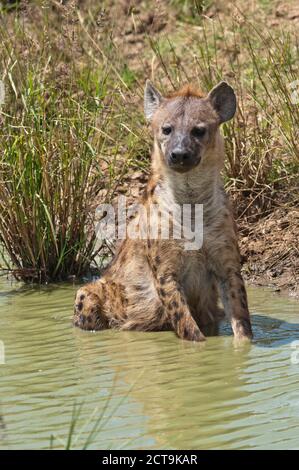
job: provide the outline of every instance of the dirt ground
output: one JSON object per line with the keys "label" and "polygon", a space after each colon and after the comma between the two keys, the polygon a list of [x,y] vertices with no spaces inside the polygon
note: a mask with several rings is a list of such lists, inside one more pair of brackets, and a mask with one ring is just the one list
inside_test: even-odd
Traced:
{"label": "dirt ground", "polygon": [[299,223],[299,209],[281,209],[279,208],[266,217],[262,218],[252,225],[245,221],[239,223],[240,231],[240,246],[243,264],[243,269],[244,275],[248,282],[255,285],[268,286],[275,291],[283,293],[288,293],[292,296],[299,298],[299,252],[298,245]]}

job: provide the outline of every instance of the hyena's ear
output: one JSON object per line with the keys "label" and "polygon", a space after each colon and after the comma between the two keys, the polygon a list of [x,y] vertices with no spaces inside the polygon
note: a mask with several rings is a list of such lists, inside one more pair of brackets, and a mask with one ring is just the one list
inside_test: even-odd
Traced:
{"label": "hyena's ear", "polygon": [[237,102],[235,94],[233,88],[229,85],[226,82],[222,81],[212,89],[208,95],[208,98],[218,115],[220,120],[220,124],[229,120],[233,117],[236,111]]}
{"label": "hyena's ear", "polygon": [[154,113],[159,106],[163,98],[159,91],[154,87],[150,81],[151,80],[147,80],[146,83],[144,93],[144,110],[146,119],[150,121],[152,118]]}

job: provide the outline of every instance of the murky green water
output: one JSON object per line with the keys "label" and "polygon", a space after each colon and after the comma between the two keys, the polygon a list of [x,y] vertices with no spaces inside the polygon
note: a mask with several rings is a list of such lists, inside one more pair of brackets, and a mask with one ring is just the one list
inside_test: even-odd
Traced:
{"label": "murky green water", "polygon": [[299,448],[299,345],[296,353],[293,342],[299,339],[299,302],[276,296],[265,290],[249,290],[255,342],[242,349],[234,347],[229,325],[223,323],[219,336],[210,337],[204,346],[180,341],[171,332],[149,333],[111,331],[95,333],[83,332],[72,327],[70,321],[75,287],[68,285],[39,288],[22,288],[3,279],[0,283],[0,340],[5,344],[5,364],[0,365],[1,394],[0,403],[0,448],[49,448],[51,437],[55,448],[65,448],[75,402],[82,407],[73,436],[72,448],[81,448],[99,416],[104,415],[99,431],[95,434],[91,448],[247,449],[278,448],[284,449]]}

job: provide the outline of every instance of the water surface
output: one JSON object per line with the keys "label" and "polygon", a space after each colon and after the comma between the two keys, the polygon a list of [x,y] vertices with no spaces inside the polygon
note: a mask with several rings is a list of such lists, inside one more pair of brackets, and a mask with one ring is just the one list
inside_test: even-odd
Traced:
{"label": "water surface", "polygon": [[229,324],[221,324],[219,336],[209,337],[205,344],[193,344],[179,340],[172,332],[150,333],[109,331],[94,333],[81,331],[71,326],[72,305],[76,286],[66,285],[39,287],[22,287],[2,279],[0,283],[0,339],[5,346],[5,364],[0,365],[0,447],[11,449],[49,449],[51,441],[54,448],[65,448],[75,403],[79,415],[73,434],[71,448],[82,448],[98,419],[102,416],[101,423],[89,447],[100,449],[150,448],[155,449],[299,449],[299,345],[296,353],[294,341],[299,341],[299,302],[272,294],[269,290],[248,289],[255,339],[253,344],[243,348],[234,347]]}

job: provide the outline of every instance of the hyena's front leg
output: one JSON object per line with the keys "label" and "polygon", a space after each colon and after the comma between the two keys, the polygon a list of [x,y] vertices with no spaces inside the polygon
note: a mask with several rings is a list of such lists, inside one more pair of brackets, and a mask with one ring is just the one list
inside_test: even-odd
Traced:
{"label": "hyena's front leg", "polygon": [[221,298],[226,313],[231,320],[234,336],[238,339],[250,339],[253,337],[248,307],[247,296],[243,280],[240,269],[239,252],[236,241],[229,246],[224,247],[216,253],[213,253],[212,260],[216,276],[219,282]]}
{"label": "hyena's front leg", "polygon": [[225,277],[220,280],[220,288],[222,300],[224,305],[225,311],[229,313],[231,320],[233,332],[236,339],[251,339],[253,337],[249,312],[246,292],[243,279],[239,267],[237,267],[228,271]]}
{"label": "hyena's front leg", "polygon": [[[198,326],[191,314],[184,295],[179,285],[173,279],[168,281],[164,286],[158,287],[158,293],[166,311],[174,330],[179,338],[191,341],[204,341],[205,337]],[[165,278],[161,275],[160,280]]]}
{"label": "hyena's front leg", "polygon": [[160,299],[167,314],[168,319],[177,335],[180,338],[191,341],[204,341],[205,337],[199,328],[192,316],[189,309],[183,290],[177,281],[174,269],[171,269],[169,265],[169,260],[163,261],[160,256],[155,256],[152,262],[152,267],[158,294]]}

